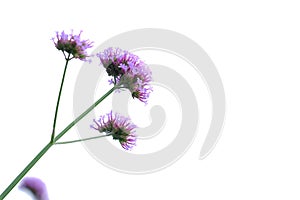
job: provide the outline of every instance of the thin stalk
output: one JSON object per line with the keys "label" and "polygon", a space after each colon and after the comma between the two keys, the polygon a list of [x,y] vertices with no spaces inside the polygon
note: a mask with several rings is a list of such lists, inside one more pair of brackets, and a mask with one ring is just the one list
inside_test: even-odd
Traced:
{"label": "thin stalk", "polygon": [[85,141],[89,140],[96,139],[109,136],[113,134],[112,133],[110,134],[104,135],[92,137],[81,139],[69,141],[59,142],[54,143],[56,144],[67,144],[79,142]]}
{"label": "thin stalk", "polygon": [[70,59],[70,55],[69,53],[67,58],[65,55],[66,62],[62,78],[59,92],[56,106],[54,118],[53,123],[53,127],[51,137],[51,143],[54,143],[55,131],[56,124],[58,111],[60,100],[61,95],[64,82],[65,77],[68,64],[68,63]]}

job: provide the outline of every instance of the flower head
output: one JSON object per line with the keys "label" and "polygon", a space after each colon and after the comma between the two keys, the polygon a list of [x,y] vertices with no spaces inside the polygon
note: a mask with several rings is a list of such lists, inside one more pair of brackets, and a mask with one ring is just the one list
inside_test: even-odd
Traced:
{"label": "flower head", "polygon": [[111,112],[105,115],[99,116],[101,117],[97,120],[94,119],[94,124],[89,127],[93,128],[101,133],[105,133],[112,136],[114,140],[118,140],[123,148],[127,150],[131,150],[133,146],[135,146],[136,142],[136,138],[135,131],[136,125],[132,124],[129,118],[127,118],[118,114],[113,114],[111,110]]}
{"label": "flower head", "polygon": [[37,200],[48,200],[48,196],[46,187],[45,185],[40,179],[32,177],[28,177],[24,178],[19,187],[20,189],[25,190],[29,190],[35,198]]}
{"label": "flower head", "polygon": [[69,54],[73,56],[73,58],[77,58],[84,61],[87,61],[87,59],[85,58],[89,57],[86,51],[86,49],[91,48],[93,42],[91,42],[88,40],[81,40],[80,35],[81,37],[82,30],[78,35],[74,35],[73,32],[73,30],[69,35],[62,31],[59,35],[59,32],[56,32],[56,38],[52,38],[56,48],[59,50],[63,51],[63,53],[67,52]]}
{"label": "flower head", "polygon": [[152,88],[150,84],[152,80],[152,73],[148,65],[143,62],[139,57],[127,51],[117,48],[108,48],[102,52],[97,54],[102,64],[109,76],[113,77],[109,82],[121,88],[127,88],[131,93],[133,98],[137,98],[146,104],[150,93],[152,92]]}

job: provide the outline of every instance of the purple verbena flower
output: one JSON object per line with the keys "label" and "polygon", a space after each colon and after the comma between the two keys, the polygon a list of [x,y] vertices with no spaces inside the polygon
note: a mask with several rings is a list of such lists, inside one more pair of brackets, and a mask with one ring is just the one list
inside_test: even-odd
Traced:
{"label": "purple verbena flower", "polygon": [[108,75],[113,77],[109,82],[120,88],[126,88],[130,91],[133,98],[137,98],[142,102],[146,103],[152,90],[150,83],[152,80],[152,73],[148,65],[143,62],[139,57],[127,51],[123,50],[119,48],[108,48],[102,52],[97,54],[100,60]]}
{"label": "purple verbena flower", "polygon": [[37,200],[49,200],[47,191],[46,186],[40,179],[32,177],[27,177],[23,179],[19,187],[22,190],[29,190],[35,198]]}
{"label": "purple verbena flower", "polygon": [[86,49],[91,48],[93,43],[88,40],[81,40],[80,36],[81,36],[82,31],[77,35],[73,35],[73,29],[70,35],[66,34],[63,30],[59,35],[59,32],[56,32],[56,38],[52,38],[56,48],[59,50],[63,51],[63,53],[67,52],[69,54],[73,56],[73,57],[69,59],[76,58],[77,58],[84,61],[87,61],[87,59],[85,58],[89,57],[87,53]]}
{"label": "purple verbena flower", "polygon": [[123,148],[126,150],[131,150],[134,145],[135,147],[136,143],[136,139],[135,130],[134,130],[137,126],[132,123],[131,123],[130,119],[120,115],[116,113],[114,115],[111,110],[111,112],[105,115],[99,116],[101,117],[97,120],[94,119],[94,124],[90,126],[92,128],[100,132],[100,133],[104,133],[112,136],[114,140],[118,140]]}

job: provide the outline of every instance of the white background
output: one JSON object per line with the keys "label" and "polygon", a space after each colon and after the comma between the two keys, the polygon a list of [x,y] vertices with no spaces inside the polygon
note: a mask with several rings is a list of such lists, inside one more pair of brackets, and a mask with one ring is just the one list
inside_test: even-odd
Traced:
{"label": "white background", "polygon": [[[52,124],[52,119],[64,61],[62,55],[54,47],[51,38],[56,30],[84,30],[83,37],[95,41],[95,46],[117,34],[139,28],[163,28],[182,33],[196,42],[207,52],[217,67],[225,87],[227,114],[222,136],[213,152],[203,160],[198,160],[203,134],[198,136],[189,150],[178,162],[162,171],[145,175],[131,175],[119,173],[100,164],[87,153],[82,145],[58,146],[49,151],[27,175],[42,178],[47,185],[51,200],[68,199],[152,199],[156,198],[221,199],[299,199],[300,166],[299,161],[300,144],[299,129],[300,110],[299,75],[300,34],[299,21],[300,17],[298,1],[285,0],[279,1],[254,0],[250,1],[157,1],[88,1],[12,1],[0,2],[1,47],[0,88],[1,94],[0,103],[1,133],[0,146],[0,188],[1,192],[43,146],[48,142]],[[82,64],[80,61],[73,61],[69,69],[62,100],[58,128],[61,129],[73,119],[73,92],[75,80]],[[16,188],[6,199],[30,199]],[[69,133],[74,139],[78,136],[74,129]]]}

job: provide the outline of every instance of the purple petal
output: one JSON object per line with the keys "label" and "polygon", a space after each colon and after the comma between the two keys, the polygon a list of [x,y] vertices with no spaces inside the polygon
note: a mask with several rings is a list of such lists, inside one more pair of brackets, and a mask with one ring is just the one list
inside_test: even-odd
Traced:
{"label": "purple petal", "polygon": [[23,190],[24,191],[30,191],[36,199],[37,200],[49,200],[47,191],[46,186],[40,179],[32,177],[27,177],[23,179],[19,187],[19,189]]}

